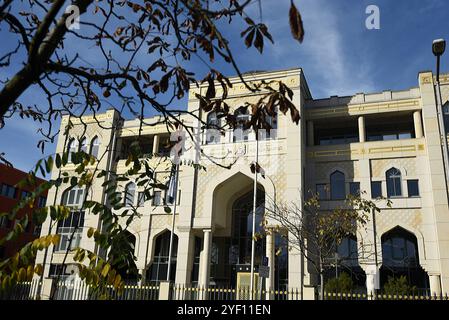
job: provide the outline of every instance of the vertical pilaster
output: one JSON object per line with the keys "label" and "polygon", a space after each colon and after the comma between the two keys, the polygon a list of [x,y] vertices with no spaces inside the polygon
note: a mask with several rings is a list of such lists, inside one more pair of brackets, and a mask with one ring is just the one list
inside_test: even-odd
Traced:
{"label": "vertical pilaster", "polygon": [[314,125],[313,121],[307,121],[307,142],[308,146],[314,146]]}

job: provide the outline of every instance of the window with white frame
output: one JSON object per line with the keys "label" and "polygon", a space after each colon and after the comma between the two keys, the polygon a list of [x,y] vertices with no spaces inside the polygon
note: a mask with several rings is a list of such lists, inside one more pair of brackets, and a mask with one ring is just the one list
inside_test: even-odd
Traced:
{"label": "window with white frame", "polygon": [[219,129],[221,125],[220,120],[217,116],[216,112],[210,112],[207,117],[206,141],[206,144],[216,144],[220,142],[220,134]]}
{"label": "window with white frame", "polygon": [[386,172],[387,195],[389,197],[398,197],[402,196],[402,186],[401,171],[398,169],[393,167]]}
{"label": "window with white frame", "polygon": [[136,186],[134,182],[130,182],[125,186],[125,190],[124,205],[127,207],[133,206],[134,204],[134,200],[136,188]]}
{"label": "window with white frame", "polygon": [[82,229],[84,225],[84,211],[73,211],[68,217],[62,220],[58,221],[57,232],[60,236],[60,242],[56,245],[54,250],[57,252],[60,251],[65,251],[68,249],[72,250],[79,247],[81,241],[82,233]]}
{"label": "window with white frame", "polygon": [[262,140],[267,140],[276,139],[276,134],[278,126],[277,123],[277,112],[276,114],[272,116],[267,114],[265,115],[265,119],[268,124],[271,128],[270,129],[262,130],[259,131],[259,139]]}
{"label": "window with white frame", "polygon": [[72,207],[81,208],[84,200],[84,189],[77,187],[73,188],[65,191],[62,197],[62,204],[68,206]]}
{"label": "window with white frame", "polygon": [[163,204],[162,201],[162,191],[154,191],[153,194],[153,198],[152,205],[155,206],[161,206]]}
{"label": "window with white frame", "polygon": [[80,144],[80,150],[86,153],[87,153],[87,138],[85,137],[81,139]]}
{"label": "window with white frame", "polygon": [[244,141],[248,141],[249,135],[249,131],[247,128],[245,131],[245,126],[251,118],[250,114],[248,113],[248,109],[245,107],[239,107],[234,113],[234,114],[236,118],[236,125],[233,134],[233,141],[235,142]]}
{"label": "window with white frame", "polygon": [[140,207],[144,206],[145,200],[146,200],[145,193],[143,192],[138,192],[138,206]]}
{"label": "window with white frame", "polygon": [[71,154],[78,152],[78,140],[74,138],[70,139],[67,150],[68,150],[68,162],[72,162],[72,159],[73,155]]}
{"label": "window with white frame", "polygon": [[93,157],[97,158],[99,153],[100,141],[98,137],[96,136],[91,140],[90,153]]}

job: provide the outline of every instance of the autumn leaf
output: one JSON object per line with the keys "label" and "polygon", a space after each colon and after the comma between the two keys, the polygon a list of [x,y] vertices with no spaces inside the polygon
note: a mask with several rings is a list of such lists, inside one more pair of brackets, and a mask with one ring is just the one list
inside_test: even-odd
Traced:
{"label": "autumn leaf", "polygon": [[291,5],[289,13],[289,19],[291,31],[294,39],[298,40],[301,44],[303,42],[304,36],[304,31],[302,19],[300,14],[298,10],[294,4],[293,0],[291,0]]}

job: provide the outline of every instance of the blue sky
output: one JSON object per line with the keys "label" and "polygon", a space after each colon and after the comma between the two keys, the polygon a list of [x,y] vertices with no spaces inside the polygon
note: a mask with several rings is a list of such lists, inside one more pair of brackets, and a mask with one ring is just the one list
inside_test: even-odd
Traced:
{"label": "blue sky", "polygon": [[[290,0],[263,0],[263,21],[268,27],[275,40],[274,46],[267,42],[262,56],[254,48],[246,49],[239,35],[244,26],[238,23],[227,29],[228,37],[242,71],[283,69],[295,67],[303,67],[313,98],[321,98],[333,95],[350,95],[360,92],[375,92],[389,89],[396,90],[417,86],[417,76],[419,71],[435,69],[435,60],[431,51],[432,39],[441,38],[449,39],[449,2],[445,0],[373,0],[369,1],[355,0],[294,0],[303,17],[306,34],[302,46],[292,39],[288,23],[288,12]],[[15,118],[6,122],[6,127],[0,130],[0,152],[5,152],[8,159],[18,168],[25,171],[29,171],[42,155],[36,145],[41,138],[37,132],[39,125],[31,121]],[[372,4],[380,8],[380,30],[369,30],[365,28],[366,7]],[[20,98],[25,103],[46,103],[39,90],[32,88]],[[191,62],[190,69],[195,70],[198,79],[203,77],[207,69],[200,60]],[[229,66],[217,60],[215,67],[229,76],[235,74]],[[93,64],[97,62],[96,57],[87,46],[83,51],[83,58]],[[442,61],[442,71],[449,71],[449,51]],[[258,7],[254,3],[249,10],[250,16],[258,20]],[[12,40],[5,31],[1,29],[0,36],[7,46]],[[46,144],[45,154],[53,153],[55,146],[51,144]],[[184,99],[175,103],[176,108],[186,108],[186,100]],[[138,58],[148,63],[148,56],[142,56]]]}

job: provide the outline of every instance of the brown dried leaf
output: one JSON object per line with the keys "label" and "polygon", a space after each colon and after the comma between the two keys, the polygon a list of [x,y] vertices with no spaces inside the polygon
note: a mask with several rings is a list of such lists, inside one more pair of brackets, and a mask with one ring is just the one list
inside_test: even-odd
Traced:
{"label": "brown dried leaf", "polygon": [[293,2],[293,0],[291,0],[291,5],[289,13],[289,19],[291,31],[294,39],[298,40],[301,44],[303,42],[304,36],[304,31],[302,19],[300,14]]}

